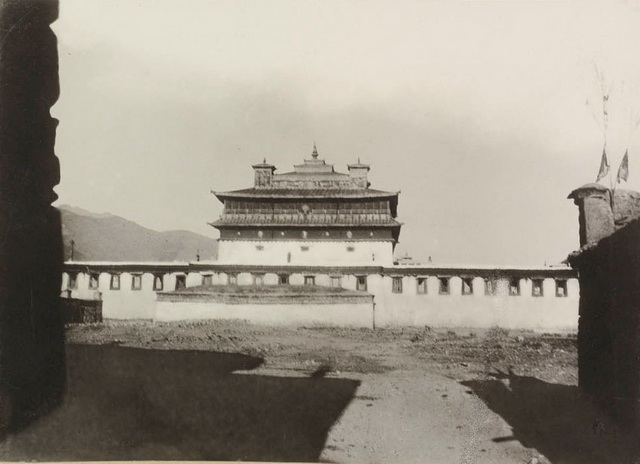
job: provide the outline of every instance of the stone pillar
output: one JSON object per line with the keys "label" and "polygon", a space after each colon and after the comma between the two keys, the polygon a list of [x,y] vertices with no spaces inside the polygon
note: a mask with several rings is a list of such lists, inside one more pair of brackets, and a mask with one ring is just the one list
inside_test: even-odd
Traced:
{"label": "stone pillar", "polygon": [[599,240],[612,234],[615,229],[614,218],[612,210],[610,192],[607,188],[595,183],[587,184],[573,191],[569,196],[579,208],[580,242],[580,246],[590,245],[598,242]]}
{"label": "stone pillar", "polygon": [[51,204],[56,198],[53,188],[59,181],[59,167],[54,148],[57,121],[50,116],[50,109],[59,97],[57,40],[50,26],[58,17],[58,0],[6,0],[0,4],[0,35],[2,39],[0,50],[0,254],[0,430],[8,423],[9,428],[15,430],[25,426],[61,402],[65,384],[64,330],[59,302],[62,274],[62,243],[60,214]]}

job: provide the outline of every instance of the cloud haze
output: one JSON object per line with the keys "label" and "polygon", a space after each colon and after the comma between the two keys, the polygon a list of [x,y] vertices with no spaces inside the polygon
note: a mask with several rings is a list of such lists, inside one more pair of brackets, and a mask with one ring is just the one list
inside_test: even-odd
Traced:
{"label": "cloud haze", "polygon": [[[59,202],[121,215],[157,230],[186,229],[215,237],[215,231],[205,224],[219,216],[222,207],[208,191],[244,188],[252,184],[251,164],[265,157],[283,172],[310,154],[314,140],[322,156],[341,170],[359,157],[372,166],[370,178],[375,189],[401,190],[399,216],[404,225],[398,250],[423,259],[433,255],[434,262],[524,264],[560,261],[578,245],[577,209],[565,197],[573,188],[595,179],[604,141],[599,119],[600,83],[593,75],[593,62],[607,70],[607,80],[624,82],[631,96],[640,83],[640,72],[634,53],[640,44],[639,9],[635,4],[529,2],[307,1],[97,1],[64,0],[55,30],[59,38],[61,97],[53,112],[60,122],[56,149],[63,168]],[[629,140],[629,124],[612,114],[608,141],[613,169],[630,143],[630,188],[640,189],[640,142],[637,134]],[[626,109],[640,106],[630,97]]]}

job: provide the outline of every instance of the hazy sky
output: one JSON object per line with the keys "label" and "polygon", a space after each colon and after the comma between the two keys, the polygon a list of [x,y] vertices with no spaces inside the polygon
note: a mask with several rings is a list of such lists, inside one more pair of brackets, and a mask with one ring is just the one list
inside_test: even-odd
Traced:
{"label": "hazy sky", "polygon": [[53,26],[59,38],[61,96],[52,114],[60,119],[56,150],[63,169],[58,201],[98,212],[111,212],[157,230],[186,229],[217,238],[217,232],[205,223],[217,219],[222,207],[209,191],[248,188],[254,180],[251,165],[265,157],[283,173],[310,155],[314,140],[322,157],[342,171],[359,157],[371,166],[372,188],[400,190],[399,218],[404,224],[398,249],[422,260],[431,254],[435,263],[538,264],[558,262],[578,246],[577,208],[565,197],[574,188],[596,179],[603,143],[600,79],[594,73],[594,63],[604,74],[602,81],[611,92],[607,138],[614,175],[626,146],[630,145],[630,188],[640,189],[640,136],[629,137],[640,106],[640,6],[636,3],[356,1],[139,1],[61,0],[60,20]]}

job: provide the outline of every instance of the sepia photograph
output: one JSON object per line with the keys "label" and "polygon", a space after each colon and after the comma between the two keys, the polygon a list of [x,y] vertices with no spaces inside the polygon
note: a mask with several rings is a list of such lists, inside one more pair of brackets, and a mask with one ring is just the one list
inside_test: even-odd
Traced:
{"label": "sepia photograph", "polygon": [[359,463],[640,464],[640,2],[636,1],[194,0],[0,0],[0,460],[5,462],[218,461]]}

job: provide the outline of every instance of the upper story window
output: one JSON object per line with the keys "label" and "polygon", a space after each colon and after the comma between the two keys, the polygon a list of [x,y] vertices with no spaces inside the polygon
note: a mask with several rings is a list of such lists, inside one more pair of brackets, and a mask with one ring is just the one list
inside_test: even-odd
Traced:
{"label": "upper story window", "polygon": [[91,273],[89,277],[89,289],[98,289],[99,287],[99,274],[97,273]]}
{"label": "upper story window", "polygon": [[495,296],[497,293],[497,281],[494,279],[487,279],[484,281],[485,287],[485,295],[491,296]]}
{"label": "upper story window", "polygon": [[160,274],[156,274],[155,276],[154,274],[153,289],[155,291],[159,291],[163,290],[163,276]]}
{"label": "upper story window", "polygon": [[237,274],[228,274],[228,284],[231,285],[237,285]]}
{"label": "upper story window", "polygon": [[287,274],[280,274],[279,277],[279,284],[282,285],[288,285],[289,283],[289,275]]}
{"label": "upper story window", "polygon": [[331,279],[331,286],[335,288],[340,288],[341,286],[341,276],[332,276]]}
{"label": "upper story window", "polygon": [[512,296],[519,296],[520,294],[520,279],[518,278],[511,278],[509,281],[509,295]]}
{"label": "upper story window", "polygon": [[214,277],[210,274],[204,274],[206,275],[202,275],[202,285],[205,286],[211,286],[213,281],[212,282],[212,277]]}
{"label": "upper story window", "polygon": [[186,288],[186,275],[182,274],[178,275],[176,275],[175,291],[176,290],[180,290]]}
{"label": "upper story window", "polygon": [[310,276],[308,275],[304,277],[304,284],[307,285],[315,285],[315,276]]}
{"label": "upper story window", "polygon": [[450,279],[447,277],[440,277],[438,278],[439,282],[439,294],[444,295],[448,295],[450,292],[450,287],[449,282],[450,284]]}
{"label": "upper story window", "polygon": [[392,280],[392,292],[395,293],[402,293],[403,291],[402,277],[393,277]]}
{"label": "upper story window", "polygon": [[347,252],[353,252],[355,251],[355,247],[353,246],[347,246]]}
{"label": "upper story window", "polygon": [[113,290],[120,290],[120,274],[112,274],[110,280],[110,289]]}
{"label": "upper story window", "polygon": [[356,279],[356,289],[360,291],[367,291],[367,277],[365,276],[357,276]]}
{"label": "upper story window", "polygon": [[543,280],[541,279],[533,279],[532,282],[532,296],[536,297],[540,297],[543,296]]}
{"label": "upper story window", "polygon": [[264,281],[264,275],[262,274],[255,274],[254,277],[254,284],[259,286],[263,285]]}
{"label": "upper story window", "polygon": [[422,278],[417,278],[417,293],[420,294],[427,294],[428,290],[428,289],[427,285],[428,281],[426,277],[420,277]]}
{"label": "upper story window", "polygon": [[462,278],[462,292],[461,290],[462,295],[472,295],[473,293],[473,279],[471,278]]}
{"label": "upper story window", "polygon": [[309,246],[301,246],[301,250],[302,252],[306,252],[309,251]]}
{"label": "upper story window", "polygon": [[78,273],[76,272],[70,272],[68,275],[68,283],[67,285],[68,289],[76,289],[77,287],[77,283]]}
{"label": "upper story window", "polygon": [[556,297],[567,297],[568,295],[567,281],[565,280],[556,280]]}
{"label": "upper story window", "polygon": [[257,251],[262,251],[264,250],[264,246],[262,245],[256,245],[256,247],[255,247]]}
{"label": "upper story window", "polygon": [[131,287],[132,290],[141,290],[142,286],[142,275],[140,274],[132,274]]}

